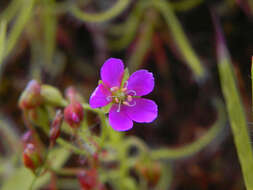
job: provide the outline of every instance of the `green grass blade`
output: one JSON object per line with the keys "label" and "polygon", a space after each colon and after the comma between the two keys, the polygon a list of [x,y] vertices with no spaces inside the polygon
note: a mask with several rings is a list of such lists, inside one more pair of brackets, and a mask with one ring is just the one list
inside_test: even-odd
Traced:
{"label": "green grass blade", "polygon": [[153,1],[153,4],[164,17],[167,23],[173,37],[185,61],[189,66],[192,70],[196,78],[203,78],[205,73],[205,70],[199,59],[195,53],[183,31],[183,29],[173,11],[170,5],[170,4],[163,0],[155,0],[157,1]]}
{"label": "green grass blade", "polygon": [[222,91],[225,99],[226,105],[227,110],[232,131],[237,152],[242,170],[243,176],[247,190],[253,190],[253,154],[247,124],[246,118],[243,106],[239,92],[237,86],[237,82],[234,73],[229,54],[225,45],[221,30],[217,20],[214,15],[214,23],[216,27],[217,45],[218,68],[219,72],[220,79]]}

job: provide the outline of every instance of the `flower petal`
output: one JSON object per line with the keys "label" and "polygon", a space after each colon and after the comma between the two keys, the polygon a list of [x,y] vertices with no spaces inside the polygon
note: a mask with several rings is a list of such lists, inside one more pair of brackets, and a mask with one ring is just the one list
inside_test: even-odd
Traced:
{"label": "flower petal", "polygon": [[136,96],[141,96],[149,94],[153,89],[154,87],[154,78],[152,73],[147,71],[148,70],[138,70],[132,74],[128,80],[127,90],[132,90],[136,92]]}
{"label": "flower petal", "polygon": [[90,98],[89,103],[92,108],[96,108],[105,106],[111,102],[111,100],[106,97],[111,96],[111,92],[106,88],[105,88],[103,84],[99,84],[92,94]]}
{"label": "flower petal", "polygon": [[117,131],[125,131],[131,129],[133,125],[133,123],[132,121],[125,112],[126,110],[126,106],[122,105],[120,110],[121,111],[117,112],[118,108],[118,106],[119,105],[115,104],[111,107],[109,114],[109,122],[112,128]]}
{"label": "flower petal", "polygon": [[120,86],[124,72],[124,66],[122,60],[114,58],[108,58],[110,59],[106,60],[101,69],[101,71],[100,73],[102,81],[109,87],[120,87]]}
{"label": "flower petal", "polygon": [[157,104],[153,101],[148,99],[142,98],[134,98],[132,101],[136,103],[135,106],[126,106],[126,112],[129,117],[130,118],[136,122],[151,122],[155,119],[156,119],[158,112]]}

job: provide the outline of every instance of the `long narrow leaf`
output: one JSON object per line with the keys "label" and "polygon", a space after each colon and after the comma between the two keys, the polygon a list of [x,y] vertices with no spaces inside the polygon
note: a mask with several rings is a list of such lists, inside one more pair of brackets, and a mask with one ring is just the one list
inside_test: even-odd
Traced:
{"label": "long narrow leaf", "polygon": [[116,17],[120,14],[127,8],[131,1],[129,0],[118,0],[118,2],[112,7],[108,10],[104,12],[100,13],[86,13],[81,10],[77,7],[75,6],[71,8],[71,13],[76,17],[81,20],[85,22],[104,22],[112,19]]}
{"label": "long narrow leaf", "polygon": [[14,25],[8,37],[6,51],[6,55],[8,55],[12,50],[15,47],[16,43],[20,36],[24,28],[26,23],[27,23],[29,19],[32,14],[32,12],[34,4],[34,0],[23,0],[22,10],[21,11],[16,20]]}
{"label": "long narrow leaf", "polygon": [[5,20],[4,20],[0,22],[0,69],[4,58],[4,52],[6,44],[6,25],[7,25]]}
{"label": "long narrow leaf", "polygon": [[222,33],[218,21],[213,13],[213,21],[216,27],[217,47],[218,67],[221,85],[222,91],[225,99],[226,105],[227,110],[236,148],[242,170],[243,176],[247,190],[253,190],[253,155],[247,124],[246,118],[243,106],[239,92],[237,87],[237,83],[229,54],[227,49],[225,45],[224,38]]}
{"label": "long narrow leaf", "polygon": [[174,39],[185,61],[189,66],[192,70],[196,78],[203,78],[204,74],[205,74],[205,70],[199,59],[195,53],[188,40],[183,30],[170,5],[170,4],[163,0],[155,0],[157,1],[153,1],[154,5],[161,13],[164,17],[168,25]]}
{"label": "long narrow leaf", "polygon": [[178,159],[187,157],[192,155],[200,151],[215,139],[217,136],[225,126],[225,114],[224,110],[223,105],[220,101],[216,101],[216,106],[218,113],[218,118],[217,120],[212,127],[208,130],[206,134],[201,137],[197,140],[190,144],[179,148],[163,148],[156,150],[151,153],[151,157],[154,159]]}

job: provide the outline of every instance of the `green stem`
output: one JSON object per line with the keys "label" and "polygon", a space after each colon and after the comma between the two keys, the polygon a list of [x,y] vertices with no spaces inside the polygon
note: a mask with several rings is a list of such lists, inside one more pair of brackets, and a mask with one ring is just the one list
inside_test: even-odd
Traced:
{"label": "green stem", "polygon": [[82,104],[82,105],[85,110],[91,111],[98,114],[103,113],[100,109],[95,109],[91,108],[89,104],[85,103]]}
{"label": "green stem", "polygon": [[86,156],[87,154],[88,153],[80,149],[73,145],[61,138],[58,138],[57,141],[58,144],[65,148],[73,151],[74,153]]}
{"label": "green stem", "polygon": [[225,126],[225,115],[224,111],[223,106],[220,102],[217,102],[218,118],[218,119],[208,132],[203,136],[194,142],[188,145],[184,146],[180,148],[163,148],[156,150],[155,150],[150,153],[150,157],[152,157],[152,159],[178,159],[190,156],[191,155],[200,151],[210,143],[221,131]]}

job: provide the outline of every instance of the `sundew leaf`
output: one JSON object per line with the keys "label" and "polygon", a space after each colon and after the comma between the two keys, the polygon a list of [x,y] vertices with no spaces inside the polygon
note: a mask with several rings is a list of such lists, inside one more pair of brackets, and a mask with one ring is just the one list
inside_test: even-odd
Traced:
{"label": "sundew leaf", "polygon": [[216,31],[217,47],[216,51],[217,51],[218,66],[219,74],[221,85],[222,90],[225,100],[230,123],[239,160],[242,170],[243,176],[247,190],[253,190],[253,154],[250,139],[249,133],[248,131],[246,118],[243,106],[241,99],[240,94],[237,87],[237,83],[229,54],[225,44],[223,35],[219,24],[217,19],[213,13],[213,20],[215,27]]}
{"label": "sundew leaf", "polygon": [[0,20],[6,20],[6,22],[8,22],[15,16],[19,9],[21,4],[22,4],[22,1],[20,0],[12,0],[10,1],[9,2],[8,7],[1,11],[0,14]]}
{"label": "sundew leaf", "polygon": [[169,28],[171,31],[172,36],[186,62],[192,70],[194,74],[197,78],[203,78],[205,73],[205,70],[198,57],[195,53],[188,40],[185,34],[184,33],[183,29],[175,15],[169,3],[163,0],[155,0],[157,1],[153,1],[154,6],[157,8],[164,17],[167,23]]}
{"label": "sundew leaf", "polygon": [[14,125],[8,121],[9,120],[3,119],[6,117],[2,114],[0,114],[0,136],[1,140],[6,147],[6,151],[14,153],[18,153],[21,147],[21,144],[19,142],[19,135]]}
{"label": "sundew leaf", "polygon": [[5,20],[2,20],[0,23],[0,67],[1,69],[1,64],[2,64],[4,57],[4,52],[6,44],[6,32],[7,24]]}
{"label": "sundew leaf", "polygon": [[6,55],[8,55],[12,50],[15,46],[17,41],[21,34],[26,24],[32,15],[32,11],[34,6],[34,0],[23,0],[22,3],[22,8],[14,24],[12,29],[11,30],[9,35],[8,36],[6,51]]}
{"label": "sundew leaf", "polygon": [[112,103],[109,103],[109,104],[101,108],[101,109],[105,114],[109,113],[110,109],[112,105]]}
{"label": "sundew leaf", "polygon": [[[22,167],[14,171],[14,172],[12,176],[5,180],[1,189],[2,190],[16,190],[14,189],[23,190],[27,190],[30,188],[31,184],[35,177],[33,173],[28,169],[24,167]],[[48,159],[50,163],[52,168],[57,170],[58,169],[62,167],[67,160],[71,152],[63,148],[58,148],[51,151]],[[38,189],[44,185],[47,184],[50,179],[50,173],[46,173],[46,174],[36,179],[33,190]]]}
{"label": "sundew leaf", "polygon": [[124,73],[121,84],[121,88],[123,88],[125,83],[129,78],[130,74],[129,75],[129,71],[127,67],[124,71]]}
{"label": "sundew leaf", "polygon": [[140,23],[142,14],[146,11],[143,10],[147,7],[145,6],[144,6],[142,1],[138,1],[136,5],[134,9],[134,10],[131,11],[130,15],[124,23],[125,24],[112,25],[111,27],[112,29],[108,32],[110,32],[114,35],[118,35],[122,36],[118,39],[110,40],[108,46],[109,44],[109,48],[115,51],[120,51],[128,46],[134,39],[138,29],[138,27]]}
{"label": "sundew leaf", "polygon": [[251,87],[252,89],[251,88],[252,92],[252,113],[253,111],[253,57],[252,55],[251,66]]}
{"label": "sundew leaf", "polygon": [[129,68],[130,72],[133,72],[138,69],[143,61],[145,56],[147,53],[151,48],[152,37],[154,33],[154,19],[153,19],[150,14],[150,18],[147,18],[147,16],[143,25],[143,29],[141,34],[140,35],[134,50],[130,58],[129,59]]}
{"label": "sundew leaf", "polygon": [[175,1],[171,2],[171,7],[172,7],[174,11],[187,11],[192,9],[196,7],[197,6],[198,6],[204,2],[204,0],[190,0],[192,1],[186,0],[183,0],[179,1]]}
{"label": "sundew leaf", "polygon": [[162,173],[161,177],[162,176],[158,183],[156,188],[155,189],[155,190],[168,189],[169,189],[170,186],[172,181],[173,176],[173,172],[172,167],[170,163],[165,162],[163,165],[162,169]]}
{"label": "sundew leaf", "polygon": [[155,160],[160,159],[168,160],[179,159],[183,158],[188,157],[200,151],[215,139],[225,126],[225,113],[221,101],[216,100],[215,104],[218,112],[218,118],[217,120],[209,130],[201,137],[197,140],[190,144],[182,147],[176,148],[163,148],[155,150],[150,153],[150,157]]}
{"label": "sundew leaf", "polygon": [[54,12],[55,0],[46,0],[44,1],[43,2],[43,16],[44,34],[44,48],[46,60],[46,63],[51,64],[53,60],[52,61],[55,48],[56,31],[57,25],[57,20],[56,16]]}
{"label": "sundew leaf", "polygon": [[113,7],[106,11],[101,13],[86,13],[82,11],[82,10],[75,6],[71,7],[71,13],[77,18],[85,22],[105,22],[110,20],[118,16],[119,15],[127,8],[131,1],[129,0],[118,0]]}

